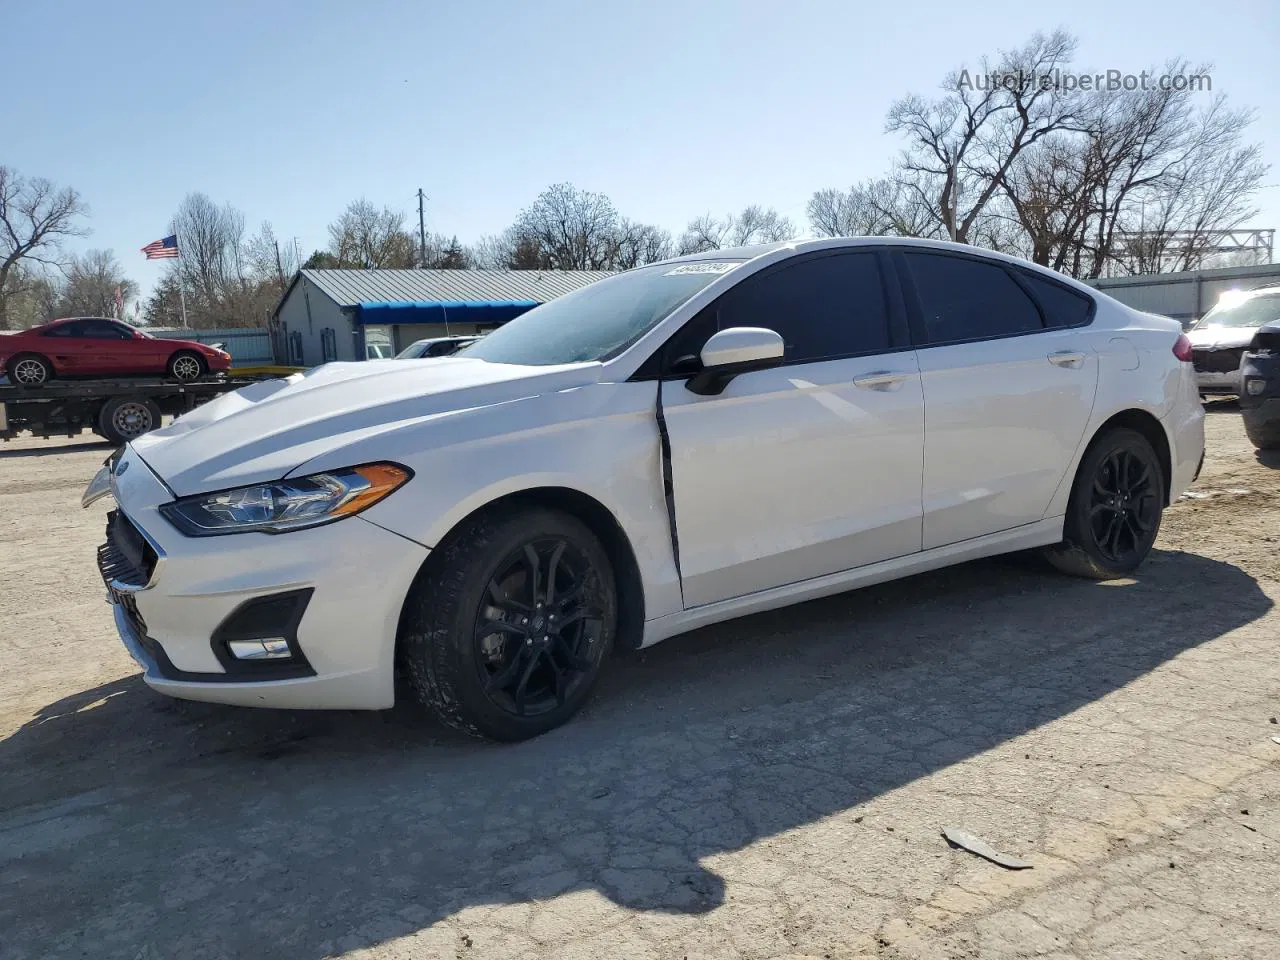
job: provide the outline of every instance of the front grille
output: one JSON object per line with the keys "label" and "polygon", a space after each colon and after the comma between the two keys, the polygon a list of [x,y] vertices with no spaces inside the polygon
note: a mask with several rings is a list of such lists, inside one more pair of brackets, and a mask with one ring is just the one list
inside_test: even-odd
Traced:
{"label": "front grille", "polygon": [[1233,349],[1213,350],[1193,349],[1193,366],[1196,371],[1211,373],[1227,373],[1234,372],[1239,368],[1244,347]]}
{"label": "front grille", "polygon": [[125,515],[118,510],[113,510],[108,514],[106,532],[107,540],[98,549],[98,564],[100,572],[108,586],[114,581],[138,587],[145,586],[150,580],[158,559],[155,551]]}
{"label": "front grille", "polygon": [[151,640],[147,635],[147,626],[137,607],[134,594],[126,592],[119,592],[118,597],[121,608],[132,626],[135,636],[140,640]]}

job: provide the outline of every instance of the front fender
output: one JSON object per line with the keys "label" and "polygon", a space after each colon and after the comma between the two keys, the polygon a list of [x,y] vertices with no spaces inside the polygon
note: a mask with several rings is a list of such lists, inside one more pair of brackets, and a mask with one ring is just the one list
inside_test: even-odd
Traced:
{"label": "front fender", "polygon": [[[595,499],[616,518],[634,550],[644,590],[646,616],[655,618],[683,609],[662,485],[658,432],[654,412],[656,383],[596,384],[468,411],[346,448],[337,456],[348,463],[392,460],[412,468],[415,478],[391,496],[361,514],[366,520],[432,549],[465,519],[486,505],[513,494],[547,488],[565,488]],[[299,474],[331,466],[326,462],[308,464]]]}

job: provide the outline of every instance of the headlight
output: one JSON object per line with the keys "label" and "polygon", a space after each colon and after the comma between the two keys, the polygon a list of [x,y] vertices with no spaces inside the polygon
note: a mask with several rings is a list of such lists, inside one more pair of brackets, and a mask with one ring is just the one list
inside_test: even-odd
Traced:
{"label": "headlight", "polygon": [[194,537],[249,532],[280,533],[324,524],[357,514],[388,496],[411,478],[412,472],[404,467],[389,463],[375,463],[181,499],[161,506],[161,513],[183,534]]}

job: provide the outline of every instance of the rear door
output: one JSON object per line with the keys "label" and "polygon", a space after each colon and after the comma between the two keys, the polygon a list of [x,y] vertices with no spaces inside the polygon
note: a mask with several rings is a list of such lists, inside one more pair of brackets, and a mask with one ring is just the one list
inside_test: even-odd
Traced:
{"label": "rear door", "polygon": [[703,311],[670,340],[664,352],[670,370],[696,357],[711,333],[731,327],[766,327],[782,335],[786,352],[783,366],[740,374],[714,397],[692,393],[672,371],[662,385],[662,412],[669,439],[674,506],[685,606],[694,607],[918,552],[921,544],[921,466],[923,450],[923,406],[918,372],[897,293],[886,290],[884,255],[871,250],[828,252],[787,260],[744,279]]}
{"label": "rear door", "polygon": [[[1092,411],[1098,376],[1098,361],[1088,330],[1093,302],[1069,288],[993,260],[952,253],[899,248],[892,257],[904,282],[924,394],[926,434],[923,491],[923,548],[929,549],[998,532],[1042,519],[1072,459]],[[1061,305],[1047,306],[1054,296],[1066,298]],[[1077,310],[1062,305],[1074,300]]]}

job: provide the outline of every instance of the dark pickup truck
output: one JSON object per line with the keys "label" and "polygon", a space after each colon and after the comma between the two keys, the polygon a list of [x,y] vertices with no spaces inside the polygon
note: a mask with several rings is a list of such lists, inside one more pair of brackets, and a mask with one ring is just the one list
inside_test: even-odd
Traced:
{"label": "dark pickup truck", "polygon": [[1273,321],[1260,327],[1242,358],[1241,369],[1242,386],[1239,401],[1247,435],[1256,448],[1263,450],[1280,450],[1280,321]]}

